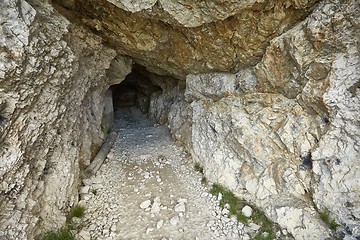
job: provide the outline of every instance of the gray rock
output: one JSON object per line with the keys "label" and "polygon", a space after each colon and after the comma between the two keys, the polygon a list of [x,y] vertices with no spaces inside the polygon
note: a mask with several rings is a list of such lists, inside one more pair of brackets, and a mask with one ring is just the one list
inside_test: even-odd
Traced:
{"label": "gray rock", "polygon": [[82,230],[78,233],[77,238],[79,240],[91,240],[91,236],[90,233],[84,230]]}
{"label": "gray rock", "polygon": [[177,216],[175,216],[171,218],[170,221],[169,221],[172,226],[176,226],[179,222],[179,217]]}
{"label": "gray rock", "polygon": [[156,223],[156,228],[159,229],[163,226],[164,222],[164,220],[162,219],[160,220]]}
{"label": "gray rock", "polygon": [[140,204],[140,208],[143,209],[147,209],[151,204],[151,200],[146,200]]}
{"label": "gray rock", "polygon": [[184,202],[178,202],[180,203],[176,204],[174,208],[175,212],[179,212],[177,213],[181,212],[185,212],[186,209],[185,204]]}

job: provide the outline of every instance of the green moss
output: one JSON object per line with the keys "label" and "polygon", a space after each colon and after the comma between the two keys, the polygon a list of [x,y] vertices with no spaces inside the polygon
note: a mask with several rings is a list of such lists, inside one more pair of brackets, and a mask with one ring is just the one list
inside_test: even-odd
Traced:
{"label": "green moss", "polygon": [[336,228],[340,225],[333,219],[330,223],[330,229],[335,230],[336,230]]}
{"label": "green moss", "polygon": [[70,211],[68,218],[70,220],[74,217],[80,218],[84,217],[85,213],[85,208],[79,205],[77,205],[73,207]]}
{"label": "green moss", "polygon": [[239,211],[236,215],[237,222],[238,221],[243,223],[247,223],[248,222],[248,218],[241,213]]}
{"label": "green moss", "polygon": [[54,231],[52,231],[48,232],[41,236],[35,239],[42,240],[73,240],[74,238],[74,236],[69,228],[65,227],[62,228],[58,230]]}
{"label": "green moss", "polygon": [[75,230],[79,229],[81,226],[81,224],[77,223],[76,224],[73,220],[74,217],[79,218],[83,218],[85,215],[85,208],[79,205],[77,205],[72,208],[67,216],[66,222],[65,226],[60,229],[56,230],[50,231],[36,238],[38,240],[73,240],[74,238],[72,231]]}
{"label": "green moss", "polygon": [[104,123],[101,123],[101,130],[105,135],[109,133],[111,129],[109,125]]}
{"label": "green moss", "polygon": [[201,180],[201,183],[205,185],[206,184],[208,183],[207,179],[204,175]]}
{"label": "green moss", "polygon": [[330,218],[328,212],[326,211],[318,213],[320,214],[320,218],[326,223],[328,224],[330,222]]}
{"label": "green moss", "polygon": [[212,188],[211,188],[210,192],[213,196],[218,196],[220,192],[222,194],[222,198],[220,201],[220,205],[223,209],[227,203],[228,205],[229,203],[229,211],[230,215],[235,215],[238,220],[244,223],[247,223],[248,219],[244,216],[242,214],[239,210],[240,209],[245,205],[243,200],[238,199],[233,193],[225,188],[218,184],[213,184]]}
{"label": "green moss", "polygon": [[319,212],[320,217],[324,222],[325,223],[328,225],[331,230],[336,230],[336,228],[340,225],[334,220],[336,219],[332,219],[331,221],[329,214],[329,210],[325,209],[325,211]]}
{"label": "green moss", "polygon": [[326,223],[329,227],[330,229],[335,230],[336,230],[336,228],[340,225],[333,219],[331,220],[329,215],[329,211],[326,209],[325,211],[319,212],[320,217],[324,223]]}
{"label": "green moss", "polygon": [[[272,221],[268,219],[264,212],[261,211],[254,206],[248,203],[244,200],[238,198],[230,191],[218,184],[214,184],[209,192],[215,196],[218,196],[220,192],[222,194],[222,198],[220,201],[220,205],[223,209],[227,203],[229,206],[229,211],[230,215],[236,216],[237,220],[245,224],[250,220],[261,227],[255,236],[252,236],[252,239],[257,240],[266,240],[275,239],[275,230],[277,227]],[[249,205],[253,210],[252,217],[248,218],[242,214],[241,210],[245,205]]]}
{"label": "green moss", "polygon": [[204,174],[204,172],[203,168],[199,163],[195,163],[194,167],[195,171],[200,172],[198,173]]}

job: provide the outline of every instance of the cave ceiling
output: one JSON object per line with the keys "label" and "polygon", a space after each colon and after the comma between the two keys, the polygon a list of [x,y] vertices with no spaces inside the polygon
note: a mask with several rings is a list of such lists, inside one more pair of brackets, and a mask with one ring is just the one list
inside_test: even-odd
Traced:
{"label": "cave ceiling", "polygon": [[103,38],[103,43],[116,50],[119,54],[131,57],[135,63],[145,66],[149,71],[162,75],[169,75],[179,79],[185,79],[186,75],[190,74],[216,72],[236,72],[240,70],[257,64],[261,59],[266,48],[272,39],[281,34],[306,17],[316,5],[317,1],[294,1],[290,0],[270,1],[213,1],[204,7],[204,1],[139,1],[137,5],[125,4],[129,1],[111,0],[86,0],[64,1],[57,0],[54,4],[57,9],[71,21],[84,26]]}

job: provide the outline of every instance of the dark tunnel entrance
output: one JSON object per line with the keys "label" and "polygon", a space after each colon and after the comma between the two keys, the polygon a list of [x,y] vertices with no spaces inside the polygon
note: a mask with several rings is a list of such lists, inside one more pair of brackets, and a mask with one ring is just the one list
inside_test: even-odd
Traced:
{"label": "dark tunnel entrance", "polygon": [[[102,124],[101,126],[104,132],[108,132],[114,125],[115,121],[123,118],[124,112],[127,112],[131,109],[138,108],[142,113],[147,114],[147,116],[161,124],[165,124],[167,120],[166,112],[168,112],[172,103],[178,99],[177,91],[183,91],[186,85],[182,84],[179,88],[179,80],[169,76],[163,76],[150,72],[143,66],[136,64],[132,65],[132,72],[126,76],[124,80],[118,84],[112,85],[106,93],[104,107]],[[164,103],[164,101],[168,103],[160,108],[164,110],[155,109],[154,106],[160,104],[160,105]]]}
{"label": "dark tunnel entrance", "polygon": [[158,86],[155,86],[149,77],[150,73],[143,67],[138,65],[134,65],[132,72],[119,84],[111,86],[113,103],[114,113],[120,108],[134,107],[135,106],[139,108],[143,113],[147,113],[149,109],[150,100],[151,94],[162,89]]}

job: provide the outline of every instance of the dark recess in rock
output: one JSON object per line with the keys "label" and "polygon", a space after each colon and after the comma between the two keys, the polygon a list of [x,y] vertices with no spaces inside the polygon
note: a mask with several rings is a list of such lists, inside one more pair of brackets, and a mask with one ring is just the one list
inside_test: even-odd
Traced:
{"label": "dark recess in rock", "polygon": [[306,156],[302,157],[303,162],[302,163],[300,166],[300,168],[305,169],[312,169],[313,166],[312,161],[312,156],[311,152],[308,152]]}

